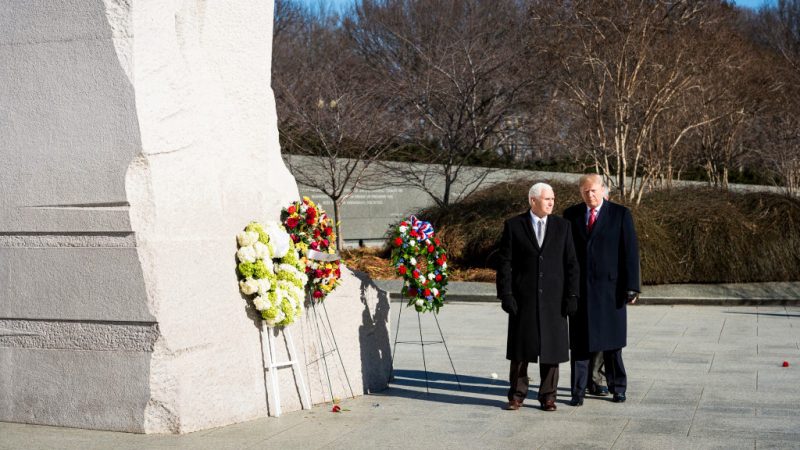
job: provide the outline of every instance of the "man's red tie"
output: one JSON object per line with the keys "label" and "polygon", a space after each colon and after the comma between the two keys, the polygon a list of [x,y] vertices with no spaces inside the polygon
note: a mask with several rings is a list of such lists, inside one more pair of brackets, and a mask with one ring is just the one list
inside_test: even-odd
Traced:
{"label": "man's red tie", "polygon": [[597,209],[593,208],[590,211],[590,215],[588,220],[587,229],[588,232],[591,232],[596,220],[596,210]]}

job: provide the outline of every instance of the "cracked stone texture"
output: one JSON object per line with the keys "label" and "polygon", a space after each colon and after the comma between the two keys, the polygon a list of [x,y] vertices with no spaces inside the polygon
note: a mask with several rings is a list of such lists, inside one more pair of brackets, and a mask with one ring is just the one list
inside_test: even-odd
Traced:
{"label": "cracked stone texture", "polygon": [[[31,0],[0,8],[0,131],[0,321],[0,420],[148,433],[184,433],[269,415],[259,324],[248,312],[237,286],[235,270],[236,233],[252,220],[278,220],[280,208],[298,197],[297,185],[281,160],[270,77],[272,2],[150,2],[142,0]],[[384,349],[367,341],[376,334],[388,342],[387,321],[381,320],[379,295],[371,283],[350,272],[331,303],[331,325],[348,343],[339,350],[355,394],[384,386],[388,363]],[[299,324],[295,344],[312,360],[316,335],[301,332]],[[295,388],[289,369],[281,371],[286,411],[299,407],[288,393]],[[308,380],[315,402],[325,398],[319,372],[308,366]],[[336,361],[329,355],[335,395],[343,396]]]}

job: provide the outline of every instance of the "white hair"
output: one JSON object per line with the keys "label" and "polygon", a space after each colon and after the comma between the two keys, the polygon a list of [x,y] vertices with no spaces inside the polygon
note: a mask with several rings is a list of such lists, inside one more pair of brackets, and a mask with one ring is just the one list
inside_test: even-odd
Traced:
{"label": "white hair", "polygon": [[535,184],[530,188],[528,198],[540,198],[543,191],[548,190],[553,191],[552,187],[548,184],[541,182]]}

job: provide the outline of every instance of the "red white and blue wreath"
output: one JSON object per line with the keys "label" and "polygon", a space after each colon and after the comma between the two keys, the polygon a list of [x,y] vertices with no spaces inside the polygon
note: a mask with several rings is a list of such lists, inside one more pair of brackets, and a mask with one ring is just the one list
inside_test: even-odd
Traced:
{"label": "red white and blue wreath", "polygon": [[408,306],[414,306],[418,312],[432,311],[436,313],[443,304],[447,282],[447,261],[446,250],[441,246],[441,242],[434,234],[434,230],[431,224],[412,216],[407,220],[401,221],[394,229],[391,237],[392,253],[392,264],[397,273],[403,277],[404,281],[402,292],[403,296],[408,299]]}

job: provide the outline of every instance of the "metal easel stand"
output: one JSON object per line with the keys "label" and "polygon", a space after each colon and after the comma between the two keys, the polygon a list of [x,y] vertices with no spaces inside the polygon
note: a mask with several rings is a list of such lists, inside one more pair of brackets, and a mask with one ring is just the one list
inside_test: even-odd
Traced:
{"label": "metal easel stand", "polygon": [[438,320],[437,313],[432,313],[440,336],[440,340],[426,341],[423,338],[421,323],[421,314],[417,311],[419,335],[419,342],[415,341],[398,341],[398,337],[400,326],[400,321],[403,309],[405,309],[404,299],[401,298],[401,304],[399,307],[396,332],[392,353],[392,369],[394,372],[394,361],[396,354],[396,347],[397,343],[404,344],[420,345],[422,353],[423,364],[425,375],[426,391],[429,395],[429,381],[425,353],[425,346],[439,344],[443,344],[449,360],[454,375],[456,379],[459,390],[461,390],[461,384],[450,354]]}
{"label": "metal easel stand", "polygon": [[[351,398],[355,398],[343,360],[336,341],[324,302],[316,302],[311,298],[311,308],[319,343],[319,357],[315,360],[307,362],[307,366],[322,360],[324,369],[328,384],[331,402],[334,400],[333,389],[327,360],[327,356],[334,353],[338,355],[340,365],[350,392]],[[323,328],[325,336],[329,343],[332,343],[332,347],[326,350],[323,340]],[[322,313],[319,312],[317,303],[321,303],[322,307]],[[325,402],[324,391],[323,393],[323,402]],[[325,321],[323,322],[322,317],[323,313]]]}
{"label": "metal easel stand", "polygon": [[[287,346],[289,360],[282,362],[277,361],[274,339],[272,335],[272,330],[263,319],[261,323],[262,347],[262,354],[268,347],[269,351],[269,357],[264,356],[265,366],[265,370],[269,371],[272,387],[271,392],[267,389],[273,401],[274,412],[275,417],[279,417],[281,413],[280,391],[278,381],[278,373],[277,369],[284,367],[291,366],[299,382],[301,406],[302,409],[310,409],[311,405],[309,393],[297,360],[297,354],[289,327],[284,327],[282,330]],[[266,346],[264,341],[266,335]]]}

